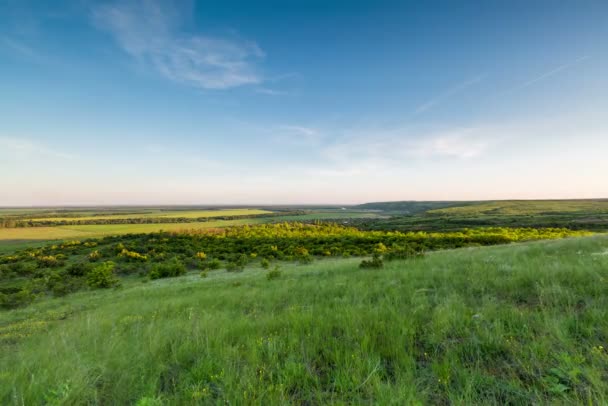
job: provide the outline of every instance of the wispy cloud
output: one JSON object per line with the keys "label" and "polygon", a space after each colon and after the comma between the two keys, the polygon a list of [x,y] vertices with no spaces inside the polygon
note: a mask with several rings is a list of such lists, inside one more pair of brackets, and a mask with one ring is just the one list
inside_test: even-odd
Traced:
{"label": "wispy cloud", "polygon": [[421,114],[427,111],[433,107],[441,103],[450,97],[483,80],[486,75],[480,75],[473,78],[460,83],[420,105],[415,109],[411,116],[416,116]]}
{"label": "wispy cloud", "polygon": [[339,141],[326,146],[322,151],[322,155],[331,163],[338,166],[350,167],[353,163],[369,168],[397,168],[410,164],[415,161],[452,159],[465,160],[481,158],[491,149],[505,137],[495,134],[490,128],[472,127],[423,132],[419,130],[404,129],[387,132],[373,131],[343,138]]}
{"label": "wispy cloud", "polygon": [[589,59],[589,56],[583,56],[569,63],[563,64],[544,73],[515,87],[506,93],[517,91],[525,88],[538,82],[553,76],[563,71],[573,67],[586,60]]}
{"label": "wispy cloud", "polygon": [[21,138],[0,136],[0,153],[3,153],[8,158],[17,158],[19,159],[37,157],[45,157],[65,159],[71,159],[75,157],[73,155],[55,150],[43,144],[32,140]]}
{"label": "wispy cloud", "polygon": [[272,130],[275,133],[274,140],[279,142],[297,145],[315,146],[319,144],[324,137],[323,133],[316,129],[308,127],[293,125],[281,125]]}
{"label": "wispy cloud", "polygon": [[264,53],[256,43],[239,39],[215,38],[207,36],[185,34],[181,30],[185,17],[183,11],[176,8],[172,2],[165,2],[158,0],[135,0],[118,2],[112,5],[104,5],[94,8],[93,17],[97,26],[111,34],[124,51],[140,62],[147,63],[168,79],[193,86],[208,89],[223,89],[262,82],[262,77],[255,69],[255,62],[264,57]]}
{"label": "wispy cloud", "polygon": [[0,36],[0,46],[8,49],[13,52],[34,62],[39,63],[47,62],[47,58],[31,47],[20,41],[6,36]]}
{"label": "wispy cloud", "polygon": [[260,87],[253,90],[257,93],[273,96],[281,96],[286,95],[289,93],[285,91],[284,91],[267,88],[263,87]]}

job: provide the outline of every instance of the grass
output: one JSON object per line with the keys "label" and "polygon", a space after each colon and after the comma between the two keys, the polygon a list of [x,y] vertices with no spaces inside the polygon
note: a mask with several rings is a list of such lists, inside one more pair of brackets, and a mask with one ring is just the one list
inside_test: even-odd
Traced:
{"label": "grass", "polygon": [[219,210],[152,210],[140,213],[97,215],[80,215],[76,213],[70,216],[61,215],[49,217],[34,218],[32,221],[60,221],[83,220],[100,220],[123,219],[156,218],[208,218],[228,216],[258,215],[263,214],[269,214],[273,212],[267,210],[253,209],[223,209]]}
{"label": "grass", "polygon": [[608,213],[608,200],[513,200],[511,201],[503,201],[483,202],[463,205],[456,207],[451,207],[429,210],[427,214],[462,215],[531,215],[555,213]]}
{"label": "grass", "polygon": [[[0,228],[0,253],[8,252],[25,247],[39,241],[46,241],[66,239],[80,239],[101,237],[111,235],[117,235],[158,232],[158,231],[197,230],[226,227],[235,225],[256,224],[275,222],[323,219],[367,218],[376,216],[370,213],[345,211],[347,212],[323,212],[295,215],[227,220],[213,220],[202,222],[183,223],[135,224],[106,224],[51,226],[47,227]],[[218,210],[217,213],[231,211],[229,210]],[[243,209],[248,211],[253,213],[253,209]],[[106,216],[97,216],[101,218]]]}
{"label": "grass", "polygon": [[149,233],[161,231],[199,230],[249,224],[257,224],[262,222],[266,219],[249,218],[251,219],[226,220],[186,223],[140,224],[81,225],[60,226],[48,227],[13,228],[0,228],[0,253],[10,252],[19,249],[39,245],[44,242],[55,240],[95,238],[111,235],[119,235],[141,233]]}
{"label": "grass", "polygon": [[267,404],[377,403],[382,404],[607,404],[608,392],[608,236],[436,252],[412,261],[387,263],[382,270],[360,270],[355,259],[320,261],[308,266],[284,264],[279,278],[268,281],[265,270],[255,268],[238,274],[214,271],[205,280],[197,275],[145,283],[126,278],[121,289],[78,293],[62,299],[45,299],[27,308],[0,313],[0,404],[194,404],[198,403]]}

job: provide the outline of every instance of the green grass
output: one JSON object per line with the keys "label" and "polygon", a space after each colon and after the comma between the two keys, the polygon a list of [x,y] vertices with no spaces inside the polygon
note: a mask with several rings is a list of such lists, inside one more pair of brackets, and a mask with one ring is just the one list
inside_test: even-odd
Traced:
{"label": "green grass", "polygon": [[46,227],[14,228],[0,228],[0,248],[2,245],[2,241],[26,241],[30,242],[36,240],[45,241],[61,239],[77,239],[101,237],[109,235],[120,235],[136,233],[148,233],[157,232],[161,230],[167,231],[188,230],[197,230],[238,225],[263,223],[263,219],[250,218],[248,219],[207,221],[205,222],[181,223],[147,224],[115,224],[93,225],[77,225]]}
{"label": "green grass", "polygon": [[[226,220],[211,220],[204,222],[180,223],[125,224],[109,224],[75,225],[40,227],[10,228],[0,228],[0,253],[8,252],[25,247],[30,246],[37,241],[47,241],[67,239],[75,239],[94,238],[112,235],[121,235],[135,233],[149,233],[161,231],[198,230],[227,227],[237,225],[269,223],[273,222],[327,219],[367,218],[374,217],[378,215],[363,212],[337,211],[335,212],[323,212],[294,215]],[[253,209],[242,209],[240,215],[246,211],[250,214],[264,214],[262,213],[253,213]],[[232,210],[214,211],[225,213]],[[106,216],[97,216],[101,218]]]}
{"label": "green grass", "polygon": [[608,213],[608,200],[514,200],[510,201],[503,201],[483,202],[472,204],[468,204],[456,207],[450,207],[430,210],[426,213],[430,214],[457,215],[528,215],[558,213],[576,213],[580,212],[591,213]]}
{"label": "green grass", "polygon": [[103,214],[92,215],[89,212],[88,215],[81,215],[78,213],[68,216],[63,215],[35,218],[31,221],[57,221],[86,220],[101,220],[124,219],[155,218],[208,218],[230,216],[237,216],[252,215],[269,214],[273,212],[267,210],[253,209],[223,209],[219,210],[149,210],[141,213],[115,214],[101,215]]}
{"label": "green grass", "polygon": [[214,271],[205,280],[195,275],[145,283],[127,278],[118,290],[82,292],[60,299],[44,299],[25,309],[0,312],[0,404],[217,404],[354,404],[607,404],[608,392],[608,236],[437,252],[416,260],[388,263],[382,270],[361,270],[354,259],[320,261],[308,266],[284,265],[280,278],[268,281],[262,269],[248,269],[239,274]]}

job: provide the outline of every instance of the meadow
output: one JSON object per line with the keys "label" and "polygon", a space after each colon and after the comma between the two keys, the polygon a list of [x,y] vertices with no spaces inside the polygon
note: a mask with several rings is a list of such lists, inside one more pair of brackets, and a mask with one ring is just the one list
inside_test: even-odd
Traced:
{"label": "meadow", "polygon": [[[0,404],[132,404],[136,405],[227,404],[606,404],[608,393],[608,236],[587,231],[606,231],[604,201],[536,202],[516,208],[509,202],[392,202],[353,207],[238,208],[241,212],[213,210],[217,216],[199,220],[202,208],[186,208],[174,217],[171,208],[35,210],[0,210],[5,219],[45,219],[54,225],[0,228]],[[78,220],[127,222],[110,224],[60,224]],[[136,223],[159,219],[159,213],[167,214],[162,223]]]}
{"label": "meadow", "polygon": [[608,403],[608,239],[606,235],[486,247],[472,247],[434,252],[422,257],[386,262],[382,269],[361,269],[357,258],[329,259],[308,264],[282,263],[277,277],[269,278],[270,271],[253,264],[241,272],[211,271],[205,279],[192,272],[183,277],[147,281],[126,277],[120,288],[79,292],[63,298],[44,298],[28,307],[0,313],[0,401],[4,404],[125,404],[147,405],[210,404],[342,404],[365,403],[394,404],[604,404]]}

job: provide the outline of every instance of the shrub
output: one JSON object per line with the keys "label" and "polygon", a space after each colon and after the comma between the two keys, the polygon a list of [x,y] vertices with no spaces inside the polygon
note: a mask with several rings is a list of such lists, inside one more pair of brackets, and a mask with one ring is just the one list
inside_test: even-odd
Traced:
{"label": "shrub", "polygon": [[376,252],[375,251],[371,260],[364,260],[360,263],[359,267],[363,269],[377,269],[382,268],[384,264],[383,263],[382,257]]}
{"label": "shrub", "polygon": [[209,261],[207,265],[209,270],[215,270],[220,269],[222,264],[220,263],[222,262],[217,259],[212,259],[214,260]]}
{"label": "shrub", "polygon": [[0,307],[7,309],[10,309],[28,305],[34,300],[36,296],[28,289],[24,289],[15,293],[9,294],[4,294],[0,293]]}
{"label": "shrub", "polygon": [[267,279],[267,280],[271,280],[276,279],[280,277],[282,272],[280,270],[278,266],[275,266],[273,269],[268,271],[266,275]]}
{"label": "shrub", "polygon": [[139,253],[134,251],[130,251],[126,249],[123,249],[118,256],[121,257],[125,258],[128,260],[144,262],[148,260],[148,256],[147,255],[143,255]]}
{"label": "shrub", "polygon": [[156,264],[150,269],[149,275],[151,279],[155,279],[180,276],[185,274],[187,270],[184,264],[178,259],[178,258],[174,257],[169,260],[163,263]]}
{"label": "shrub", "polygon": [[89,263],[85,262],[77,262],[68,266],[66,271],[68,275],[72,276],[76,276],[76,277],[85,275],[93,269],[93,265]]}
{"label": "shrub", "polygon": [[90,287],[95,288],[107,288],[118,285],[119,281],[114,274],[114,270],[115,266],[114,262],[109,261],[102,263],[92,269],[87,275],[87,283]]}
{"label": "shrub", "polygon": [[57,257],[52,255],[47,255],[49,256],[42,256],[37,258],[39,268],[43,268],[58,267],[62,265],[62,261],[58,258]]}
{"label": "shrub", "polygon": [[269,269],[270,265],[270,261],[268,259],[264,258],[261,261],[261,267],[264,269]]}
{"label": "shrub", "polygon": [[236,262],[230,262],[226,264],[226,271],[229,272],[241,272],[244,270],[244,266],[243,266]]}
{"label": "shrub", "polygon": [[201,271],[200,273],[200,277],[203,278],[207,278],[208,276],[208,271],[204,270],[206,271]]}
{"label": "shrub", "polygon": [[384,259],[389,260],[387,261],[402,259],[408,259],[416,257],[424,256],[424,252],[421,250],[417,250],[410,246],[400,247],[394,248],[384,255]]}
{"label": "shrub", "polygon": [[47,276],[46,281],[46,285],[47,289],[51,291],[54,296],[63,296],[69,293],[74,292],[80,289],[83,284],[81,279],[69,277],[67,274],[59,272],[52,272]]}
{"label": "shrub", "polygon": [[101,258],[101,254],[97,250],[93,250],[88,256],[89,260],[92,262],[94,262],[100,259]]}

